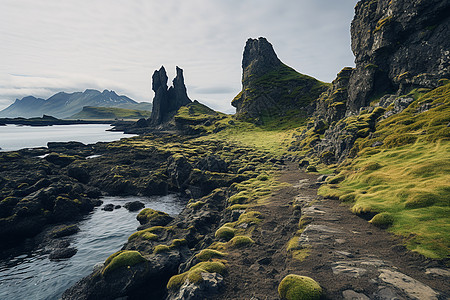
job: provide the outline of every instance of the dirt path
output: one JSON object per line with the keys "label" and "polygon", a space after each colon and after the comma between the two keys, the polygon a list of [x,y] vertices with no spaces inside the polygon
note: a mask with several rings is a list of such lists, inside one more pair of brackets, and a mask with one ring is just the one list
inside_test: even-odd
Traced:
{"label": "dirt path", "polygon": [[[300,172],[292,163],[281,174],[280,180],[292,184],[273,194],[268,204],[254,208],[262,213],[264,218],[252,235],[255,242],[253,246],[231,253],[228,259],[230,265],[229,274],[225,277],[226,289],[217,299],[278,299],[277,288],[282,278],[291,273],[309,276],[317,280],[326,292],[327,299],[450,299],[450,270],[440,264],[409,252],[399,245],[400,241],[388,233],[375,227],[366,221],[352,214],[347,207],[340,206],[338,201],[317,197],[316,175]],[[310,250],[308,257],[302,261],[294,260],[286,250],[286,245],[298,229],[298,223],[301,215],[306,217],[311,220],[300,237],[299,245]],[[301,214],[293,209],[292,201],[302,205]]]}

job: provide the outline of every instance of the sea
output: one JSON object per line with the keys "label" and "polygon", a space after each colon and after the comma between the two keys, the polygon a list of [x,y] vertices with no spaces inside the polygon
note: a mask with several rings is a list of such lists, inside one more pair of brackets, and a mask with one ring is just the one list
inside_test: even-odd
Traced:
{"label": "sea", "polygon": [[77,124],[75,125],[64,125],[42,126],[30,126],[12,125],[0,126],[0,151],[14,151],[25,148],[46,147],[47,142],[61,142],[76,141],[88,144],[99,142],[108,142],[118,140],[122,138],[131,137],[135,135],[120,132],[106,131],[112,128],[109,124]]}
{"label": "sea", "polygon": [[74,235],[67,238],[70,243],[70,247],[75,247],[78,251],[74,256],[68,259],[54,260],[49,260],[49,254],[40,249],[26,252],[19,252],[7,257],[0,258],[0,300],[58,300],[64,291],[92,272],[95,265],[103,262],[112,254],[121,249],[131,234],[135,232],[140,223],[135,219],[138,212],[130,212],[122,206],[129,201],[142,201],[146,207],[165,212],[173,216],[179,214],[186,204],[175,195],[166,196],[142,197],[107,197],[103,198],[104,205],[108,204],[119,205],[123,207],[109,211],[102,210],[103,206],[97,207],[78,224],[80,231]]}

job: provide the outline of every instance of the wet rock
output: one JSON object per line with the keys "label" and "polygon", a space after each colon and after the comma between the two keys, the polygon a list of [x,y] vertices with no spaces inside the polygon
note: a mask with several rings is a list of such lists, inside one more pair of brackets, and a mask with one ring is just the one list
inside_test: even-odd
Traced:
{"label": "wet rock", "polygon": [[80,182],[85,184],[89,182],[90,176],[86,170],[86,169],[80,166],[70,166],[67,171],[67,174],[68,176],[78,180]]}
{"label": "wet rock", "polygon": [[131,201],[133,202],[129,202],[125,203],[124,208],[125,208],[130,211],[130,212],[139,210],[145,207],[145,204],[143,202],[139,201]]}
{"label": "wet rock", "polygon": [[178,292],[167,297],[167,300],[200,300],[207,299],[213,295],[218,293],[223,284],[223,277],[217,273],[213,273],[201,272],[202,280],[199,284],[189,282],[188,280],[183,284]]}
{"label": "wet rock", "polygon": [[115,207],[114,208],[114,204],[106,204],[102,209],[102,210],[107,211],[113,211]]}
{"label": "wet rock", "polygon": [[52,230],[51,234],[50,234],[52,238],[58,238],[67,236],[75,234],[79,232],[80,230],[80,229],[76,224],[72,224],[72,225],[63,226],[59,226],[53,230]]}
{"label": "wet rock", "polygon": [[66,259],[69,258],[73,256],[77,253],[77,249],[75,248],[61,248],[53,250],[50,254],[49,257],[50,260]]}
{"label": "wet rock", "polygon": [[175,155],[170,157],[168,161],[168,165],[167,172],[170,178],[173,185],[178,188],[182,188],[185,184],[189,178],[192,168],[191,164],[187,160],[184,156],[179,155]]}

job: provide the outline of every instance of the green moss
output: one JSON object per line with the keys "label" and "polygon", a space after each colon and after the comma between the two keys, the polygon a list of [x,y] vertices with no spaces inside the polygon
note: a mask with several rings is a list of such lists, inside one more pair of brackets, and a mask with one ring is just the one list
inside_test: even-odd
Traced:
{"label": "green moss", "polygon": [[394,222],[394,218],[391,214],[384,212],[382,213],[380,213],[374,216],[369,222],[378,227],[383,228],[387,228],[393,224]]}
{"label": "green moss", "polygon": [[203,201],[195,201],[197,202],[190,203],[189,202],[188,207],[193,209],[195,210],[199,209],[205,205],[205,202]]}
{"label": "green moss", "polygon": [[247,191],[243,191],[231,196],[228,200],[228,201],[231,205],[238,204],[242,204],[247,202],[248,200],[249,202],[249,197]]}
{"label": "green moss", "polygon": [[254,243],[254,242],[250,237],[246,236],[234,236],[227,244],[228,246],[234,248],[238,248],[245,247],[249,245]]}
{"label": "green moss", "polygon": [[435,203],[440,202],[439,195],[428,192],[424,192],[420,193],[421,192],[414,194],[405,202],[405,208],[410,209],[422,208],[434,205]]}
{"label": "green moss", "polygon": [[247,204],[235,204],[226,208],[229,210],[244,210],[248,208],[250,206]]}
{"label": "green moss", "polygon": [[102,271],[102,274],[105,275],[119,268],[125,267],[129,267],[146,261],[146,259],[137,251],[120,251],[111,256],[105,261],[105,265]]}
{"label": "green moss", "polygon": [[269,179],[268,175],[264,174],[261,174],[257,176],[257,180],[263,181],[267,181]]}
{"label": "green moss", "polygon": [[309,165],[306,169],[307,172],[317,172],[317,170],[316,166],[313,165]]}
{"label": "green moss", "polygon": [[216,250],[210,249],[204,249],[199,252],[199,253],[194,256],[201,261],[208,261],[215,258],[223,258],[226,254],[222,252]]}
{"label": "green moss", "polygon": [[171,244],[170,247],[171,248],[178,248],[182,246],[187,244],[187,243],[186,239],[174,239]]}
{"label": "green moss", "polygon": [[163,244],[159,245],[158,245],[154,247],[153,252],[155,254],[161,253],[165,252],[170,251],[170,247],[166,245],[161,245]]}
{"label": "green moss", "polygon": [[128,239],[128,241],[130,241],[134,239],[139,237],[150,240],[155,240],[158,238],[157,234],[167,229],[167,227],[159,226],[154,226],[140,231],[134,232]]}
{"label": "green moss", "polygon": [[227,241],[234,237],[235,233],[235,229],[232,228],[227,226],[221,226],[215,233],[215,237],[220,239],[224,239]]}
{"label": "green moss", "polygon": [[226,268],[224,264],[220,262],[202,262],[192,267],[189,271],[184,273],[173,276],[169,280],[167,285],[167,289],[173,291],[179,289],[183,283],[187,280],[192,283],[199,283],[203,280],[200,273],[218,273],[224,275],[226,271]]}
{"label": "green moss", "polygon": [[281,299],[290,300],[311,300],[320,299],[322,293],[322,289],[316,281],[309,277],[290,274],[283,278],[279,285],[278,290],[279,295]]}
{"label": "green moss", "polygon": [[170,216],[166,213],[159,211],[154,210],[150,208],[143,208],[139,213],[136,218],[141,224],[146,224],[150,222],[152,222],[156,224],[166,219]]}
{"label": "green moss", "polygon": [[261,213],[257,211],[250,211],[245,213],[244,213],[239,216],[238,220],[236,225],[239,225],[245,223],[249,225],[252,225],[260,223],[262,218]]}

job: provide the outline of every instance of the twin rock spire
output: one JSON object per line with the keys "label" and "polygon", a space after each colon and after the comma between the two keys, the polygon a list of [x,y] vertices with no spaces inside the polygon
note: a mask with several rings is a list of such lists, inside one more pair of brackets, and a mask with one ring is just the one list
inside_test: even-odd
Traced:
{"label": "twin rock spire", "polygon": [[163,65],[160,69],[155,71],[152,77],[152,89],[155,93],[155,96],[153,100],[153,107],[151,117],[151,125],[159,125],[169,120],[176,111],[182,106],[184,106],[192,102],[188,97],[186,87],[184,83],[183,70],[177,66],[176,69],[176,76],[173,81],[173,85],[169,89],[167,85],[168,78],[164,67]]}

